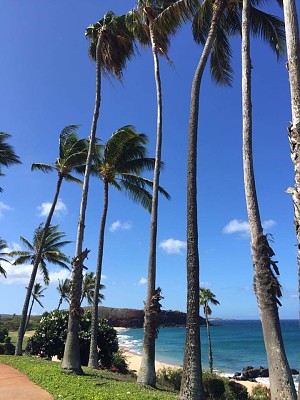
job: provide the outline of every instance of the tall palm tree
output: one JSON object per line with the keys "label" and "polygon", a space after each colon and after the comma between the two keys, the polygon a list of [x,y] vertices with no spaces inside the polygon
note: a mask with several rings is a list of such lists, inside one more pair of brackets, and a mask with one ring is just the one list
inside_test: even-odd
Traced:
{"label": "tall palm tree", "polygon": [[0,270],[0,274],[4,276],[6,279],[6,273],[5,269],[1,266],[1,261],[5,262],[9,262],[6,257],[8,256],[8,254],[7,252],[3,252],[1,251],[7,248],[7,243],[1,237],[0,239]]}
{"label": "tall palm tree", "polygon": [[[210,57],[210,68],[212,77],[216,83],[230,85],[232,72],[230,65],[231,51],[228,36],[241,33],[241,14],[242,0],[231,2],[227,0],[204,0],[201,4],[193,22],[193,33],[195,41],[203,44],[203,49],[193,78],[191,94],[188,141],[187,184],[187,326],[182,381],[179,399],[203,399],[203,390],[201,368],[201,358],[199,324],[199,268],[197,202],[197,149],[200,88],[204,71]],[[254,35],[261,35],[275,50],[282,33],[282,23],[275,17],[265,13],[256,8],[258,1],[253,1],[251,7],[251,28]]]}
{"label": "tall palm tree", "polygon": [[153,181],[153,188],[151,212],[148,270],[147,296],[144,309],[145,313],[144,322],[144,334],[142,358],[137,380],[140,384],[153,386],[154,387],[156,383],[155,364],[155,335],[153,335],[155,323],[155,314],[151,310],[151,304],[155,296],[156,276],[156,253],[158,210],[158,194],[162,145],[162,113],[163,109],[161,79],[160,74],[159,55],[164,56],[169,60],[168,55],[168,50],[170,43],[170,35],[174,34],[181,23],[189,18],[192,12],[195,1],[177,0],[138,0],[135,8],[129,12],[126,19],[129,27],[142,45],[151,47],[154,65],[154,75],[156,88],[157,108],[157,119],[156,142],[155,163]]}
{"label": "tall palm tree", "polygon": [[208,342],[209,354],[209,368],[211,373],[213,373],[213,363],[212,346],[211,342],[210,325],[208,317],[212,314],[212,311],[209,305],[210,303],[214,305],[218,305],[220,304],[218,300],[216,298],[214,293],[209,289],[204,288],[200,288],[200,303],[203,307],[206,321],[207,331]]}
{"label": "tall palm tree", "polygon": [[[21,265],[30,262],[33,266],[29,283],[27,289],[23,307],[21,320],[18,333],[18,340],[16,348],[15,355],[22,355],[22,346],[27,318],[29,304],[36,277],[37,271],[35,267],[38,256],[40,260],[37,267],[40,268],[45,284],[49,285],[49,275],[46,262],[68,269],[69,258],[61,250],[61,248],[72,242],[63,240],[66,236],[63,232],[58,232],[58,225],[53,226],[49,226],[47,235],[45,239],[43,224],[40,224],[34,233],[32,244],[28,240],[21,236],[20,239],[23,244],[28,250],[24,251],[13,251],[8,254],[12,257],[17,256],[11,265]],[[42,240],[44,243],[42,246]]]}
{"label": "tall palm tree", "polygon": [[82,374],[82,370],[80,360],[79,337],[78,337],[80,318],[80,304],[82,281],[82,274],[83,262],[88,254],[88,250],[83,251],[83,243],[88,192],[90,172],[93,154],[101,100],[101,78],[103,73],[106,76],[114,76],[121,81],[122,77],[122,72],[126,65],[127,60],[129,60],[134,52],[133,36],[126,27],[125,20],[125,16],[115,16],[112,12],[108,12],[102,19],[87,28],[85,33],[90,42],[89,51],[90,58],[96,62],[96,90],[94,110],[89,141],[89,146],[85,170],[78,226],[75,256],[72,262],[72,278],[71,297],[67,336],[63,359],[62,368],[66,370]]}
{"label": "tall palm tree", "polygon": [[[289,137],[291,153],[291,157],[294,165],[295,176],[294,181],[294,188],[289,188],[288,191],[291,192],[294,208],[294,224],[296,228],[296,233],[298,245],[298,253],[297,257],[298,263],[298,284],[299,300],[300,298],[300,199],[300,161],[298,156],[300,153],[300,146],[299,142],[300,132],[300,49],[299,28],[296,4],[296,0],[283,0],[283,4],[285,25],[286,38],[288,62],[288,69],[290,86],[291,98],[292,122],[289,127]],[[300,389],[298,392],[298,400],[300,400]]]}
{"label": "tall palm tree", "polygon": [[[6,144],[6,140],[10,138],[12,136],[4,132],[0,132],[0,176],[1,176],[5,175],[1,172],[1,167],[3,166],[7,167],[14,164],[20,164],[21,162],[19,156],[16,155],[12,146],[7,143]],[[0,192],[2,192],[2,188],[0,186]]]}
{"label": "tall palm tree", "polygon": [[[82,290],[81,303],[86,299],[89,305],[92,305],[94,300],[96,283],[96,276],[93,271],[89,273],[86,273],[83,278]],[[105,296],[101,293],[99,292],[104,289],[105,289],[105,285],[101,284],[99,286],[98,299],[97,304],[103,302],[101,301],[105,299]]]}
{"label": "tall palm tree", "polygon": [[80,180],[71,175],[72,172],[82,172],[82,166],[84,165],[87,151],[87,141],[84,139],[79,139],[77,133],[78,125],[69,125],[62,130],[59,137],[59,156],[53,165],[38,163],[32,164],[32,170],[40,170],[47,173],[52,171],[56,171],[58,175],[58,178],[55,195],[43,229],[41,231],[43,235],[40,239],[40,248],[37,249],[37,253],[34,262],[30,282],[28,288],[20,323],[20,326],[16,348],[16,355],[22,355],[22,348],[23,334],[26,322],[29,298],[29,296],[32,291],[37,271],[40,264],[44,249],[44,245],[48,236],[48,232],[55,209],[63,180],[80,183]]}
{"label": "tall palm tree", "polygon": [[[252,153],[252,116],[251,93],[251,69],[252,67],[250,55],[250,0],[243,0],[242,25],[242,88],[243,110],[243,147],[244,181],[246,201],[250,231],[251,238],[252,258],[254,269],[254,287],[260,312],[265,345],[267,354],[269,370],[271,397],[275,400],[283,399],[296,400],[297,395],[285,352],[282,336],[278,311],[279,297],[281,297],[281,288],[276,276],[279,275],[278,267],[272,259],[274,253],[269,244],[267,235],[264,234],[261,221],[255,184],[255,180]],[[277,52],[279,55],[284,46],[284,32],[283,29],[278,37],[278,45]]]}
{"label": "tall palm tree", "polygon": [[67,278],[63,280],[58,280],[58,284],[57,288],[56,288],[60,295],[59,301],[57,309],[58,311],[64,299],[66,301],[69,303],[70,291],[70,279]]}
{"label": "tall palm tree", "polygon": [[[103,211],[100,226],[97,263],[96,278],[96,283],[92,316],[90,356],[89,357],[89,366],[96,369],[98,365],[97,352],[98,300],[99,285],[101,277],[102,267],[105,228],[109,199],[109,187],[113,186],[120,191],[124,191],[132,200],[140,204],[149,211],[151,210],[151,203],[152,197],[147,187],[152,188],[153,182],[139,175],[145,170],[153,170],[155,163],[155,159],[146,157],[147,151],[145,145],[148,140],[146,135],[138,134],[135,130],[133,126],[124,126],[116,131],[107,142],[105,146],[97,146],[98,154],[95,163],[95,171],[104,183],[104,200]],[[158,190],[168,198],[169,196],[160,186]]]}
{"label": "tall palm tree", "polygon": [[34,302],[37,302],[43,309],[44,307],[42,303],[41,303],[40,299],[44,297],[44,296],[43,292],[47,289],[45,287],[44,289],[40,283],[35,283],[33,287],[32,296],[32,300],[28,315],[26,325],[24,331],[24,335],[27,329],[30,319]]}

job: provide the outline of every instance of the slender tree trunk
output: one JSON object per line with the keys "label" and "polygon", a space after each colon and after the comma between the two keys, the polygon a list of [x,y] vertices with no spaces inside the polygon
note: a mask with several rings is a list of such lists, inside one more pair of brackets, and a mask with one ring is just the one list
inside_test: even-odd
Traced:
{"label": "slender tree trunk", "polygon": [[208,342],[208,346],[209,352],[208,350],[209,362],[209,368],[211,373],[213,373],[213,363],[212,346],[211,341],[210,326],[208,318],[208,314],[206,312],[205,314],[206,322],[207,332]]}
{"label": "slender tree trunk", "polygon": [[26,323],[24,330],[24,336],[25,334],[25,333],[27,329],[27,327],[29,323],[32,311],[32,310],[34,303],[34,299],[33,297],[32,301],[29,311],[29,312]]}
{"label": "slender tree trunk", "polygon": [[91,338],[89,358],[88,367],[97,369],[99,367],[98,362],[97,342],[98,330],[98,324],[99,316],[98,318],[99,307],[99,295],[101,279],[103,258],[104,240],[105,229],[108,207],[108,190],[109,186],[107,181],[104,181],[104,200],[103,211],[100,226],[97,263],[96,274],[96,278],[94,294],[92,313],[91,328]]}
{"label": "slender tree trunk", "polygon": [[150,229],[150,244],[148,266],[147,298],[144,309],[145,313],[144,320],[144,329],[143,348],[141,364],[138,374],[137,382],[143,385],[156,386],[155,359],[155,344],[156,336],[154,327],[155,323],[154,319],[158,316],[150,312],[151,302],[155,291],[156,277],[156,256],[157,234],[158,206],[158,194],[160,170],[162,143],[162,92],[160,75],[159,62],[154,34],[150,24],[150,33],[154,65],[154,70],[156,87],[157,103],[157,122],[156,145],[155,161],[153,183],[152,203]]}
{"label": "slender tree trunk", "polygon": [[78,225],[75,256],[73,260],[71,288],[72,295],[70,301],[68,326],[68,330],[62,365],[62,368],[69,372],[74,372],[80,374],[84,373],[81,368],[79,343],[80,313],[81,315],[80,302],[82,289],[82,285],[83,275],[82,277],[83,261],[87,256],[88,250],[83,251],[83,247],[85,223],[85,217],[87,204],[89,184],[90,173],[94,150],[96,133],[101,101],[101,69],[99,56],[103,40],[101,31],[98,38],[96,50],[96,88],[95,103],[88,150],[83,186]]}
{"label": "slender tree trunk", "polygon": [[38,267],[40,263],[45,243],[47,237],[50,224],[54,213],[58,198],[63,179],[63,175],[59,175],[56,191],[52,205],[45,223],[43,235],[41,240],[40,247],[38,250],[37,255],[34,261],[31,275],[30,280],[28,285],[25,299],[23,307],[21,319],[18,334],[18,338],[15,351],[15,355],[22,356],[22,348],[25,329],[27,318],[28,309],[31,296],[37,273]]}
{"label": "slender tree trunk", "polygon": [[214,11],[208,36],[193,79],[191,94],[188,149],[187,182],[187,311],[186,334],[185,348],[183,370],[179,400],[200,400],[204,399],[202,379],[201,354],[200,343],[199,314],[199,269],[198,236],[197,201],[197,142],[198,128],[199,106],[200,86],[205,67],[215,39],[218,21],[226,5],[226,1],[221,0],[215,2]]}
{"label": "slender tree trunk", "polygon": [[60,297],[58,305],[57,310],[59,310],[62,303],[62,299],[63,301],[62,297]]}
{"label": "slender tree trunk", "polygon": [[245,193],[251,238],[252,253],[252,257],[254,268],[254,286],[261,317],[264,340],[267,354],[269,370],[271,395],[272,400],[296,400],[296,394],[295,388],[289,366],[287,360],[283,343],[277,305],[277,298],[280,293],[280,286],[270,267],[274,266],[271,259],[274,254],[269,245],[267,238],[263,233],[255,185],[252,150],[252,114],[251,91],[251,70],[250,47],[250,0],[243,0],[242,25],[242,88],[243,110],[243,153]]}
{"label": "slender tree trunk", "polygon": [[[299,303],[300,305],[300,160],[299,156],[300,152],[300,51],[299,32],[298,19],[295,0],[283,0],[286,38],[288,61],[288,68],[290,85],[292,117],[292,122],[289,127],[289,138],[291,153],[291,158],[294,165],[295,176],[294,179],[294,188],[289,188],[288,191],[291,192],[294,209],[294,222],[296,230],[297,242],[298,250],[297,254],[298,268],[298,283]],[[298,390],[298,400],[300,400],[300,390]]]}

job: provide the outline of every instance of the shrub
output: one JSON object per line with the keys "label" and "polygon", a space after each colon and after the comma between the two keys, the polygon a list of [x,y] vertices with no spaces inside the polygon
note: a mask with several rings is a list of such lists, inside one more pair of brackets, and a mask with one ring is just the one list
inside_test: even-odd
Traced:
{"label": "shrub", "polygon": [[252,393],[250,399],[253,400],[271,400],[270,390],[268,387],[261,385],[257,385],[259,386],[255,386],[252,390]]}
{"label": "shrub", "polygon": [[225,392],[225,388],[224,379],[215,374],[208,371],[204,371],[202,376],[203,382],[204,393],[205,397],[209,400],[223,400],[224,398],[223,396]]}
{"label": "shrub", "polygon": [[182,368],[178,368],[166,367],[168,368],[163,368],[158,370],[156,375],[157,377],[157,381],[160,385],[168,387],[173,389],[174,390],[179,391],[180,389],[182,374]]}
{"label": "shrub", "polygon": [[4,354],[7,355],[13,355],[15,352],[15,346],[11,343],[11,339],[8,335],[5,339],[4,344]]}
{"label": "shrub", "polygon": [[7,338],[9,331],[8,333],[8,329],[2,326],[0,328],[0,343],[4,343],[6,336]]}
{"label": "shrub", "polygon": [[249,399],[248,392],[246,387],[236,382],[226,379],[225,382],[225,392],[224,396],[226,400],[247,400]]}
{"label": "shrub", "polygon": [[[60,360],[63,356],[64,348],[67,334],[68,316],[68,311],[63,311],[55,310],[49,313],[45,312],[35,333],[28,341],[26,351],[33,355],[42,355],[48,357],[57,356]],[[106,320],[100,319],[98,327],[98,334],[97,343],[99,350],[98,355],[99,361],[105,368],[111,368],[113,355],[118,351],[117,333],[112,327],[108,326]],[[80,345],[81,364],[87,366],[88,362],[90,343],[90,335],[91,315],[90,311],[86,311],[82,316],[80,323],[79,339]]]}
{"label": "shrub", "polygon": [[113,353],[112,362],[112,367],[116,369],[119,372],[123,374],[127,374],[129,371],[128,367],[128,363],[124,354],[124,351],[122,350],[118,350],[117,352]]}

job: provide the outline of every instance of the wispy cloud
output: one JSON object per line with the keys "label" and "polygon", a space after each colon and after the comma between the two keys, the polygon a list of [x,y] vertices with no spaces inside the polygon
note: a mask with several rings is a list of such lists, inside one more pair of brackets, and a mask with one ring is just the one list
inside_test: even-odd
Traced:
{"label": "wispy cloud", "polygon": [[139,280],[138,285],[145,285],[147,283],[147,279],[143,277]]}
{"label": "wispy cloud", "polygon": [[113,222],[110,227],[109,230],[110,232],[114,232],[122,230],[127,230],[131,229],[132,225],[128,222],[121,222],[120,220],[116,220],[118,221]]}
{"label": "wispy cloud", "polygon": [[[48,216],[52,203],[48,202],[44,202],[39,206],[37,208],[39,212],[38,216]],[[62,199],[58,199],[55,209],[54,214],[66,214],[67,212],[67,208]]]}
{"label": "wispy cloud", "polygon": [[182,250],[185,250],[187,245],[186,242],[185,242],[171,238],[166,240],[165,240],[160,243],[159,246],[161,248],[168,254],[182,254]]}
{"label": "wispy cloud", "polygon": [[0,202],[0,219],[3,215],[4,210],[5,211],[12,210],[12,208],[6,204],[2,202]]}
{"label": "wispy cloud", "polygon": [[[223,233],[228,234],[232,234],[236,233],[240,234],[241,237],[248,237],[250,233],[249,227],[249,223],[246,221],[236,219],[232,219],[223,229]],[[268,229],[272,228],[276,223],[274,220],[270,219],[271,220],[267,220],[262,223],[263,227],[263,228]]]}

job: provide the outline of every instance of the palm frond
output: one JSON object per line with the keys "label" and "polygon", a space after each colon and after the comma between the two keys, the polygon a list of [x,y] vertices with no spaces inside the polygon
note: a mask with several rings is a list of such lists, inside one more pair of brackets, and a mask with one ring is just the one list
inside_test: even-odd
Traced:
{"label": "palm frond", "polygon": [[4,276],[6,279],[7,275],[7,274],[5,270],[1,265],[0,263],[0,274]]}
{"label": "palm frond", "polygon": [[81,125],[75,124],[71,125],[69,125],[64,127],[61,132],[60,134],[59,143],[59,147],[60,153],[62,149],[63,149],[68,138],[73,135],[77,136],[77,131],[80,126]]}
{"label": "palm frond", "polygon": [[[21,255],[11,263],[15,266],[22,265],[29,262],[32,263],[32,256],[30,255]],[[17,254],[12,254],[15,252],[11,252],[10,254],[13,258],[14,255],[19,255]]]}
{"label": "palm frond", "polygon": [[212,18],[213,10],[213,1],[211,0],[204,0],[201,4],[199,8],[194,17],[192,25],[192,31],[194,39],[197,43],[201,43],[203,45],[205,44],[206,40],[210,27]]}
{"label": "palm frond", "polygon": [[151,212],[152,198],[152,197],[151,193],[144,188],[140,186],[136,185],[128,180],[123,180],[120,182],[120,186],[122,186],[127,196],[136,203],[140,204],[140,205],[148,211]]}
{"label": "palm frond", "polygon": [[9,134],[4,132],[0,132],[0,165],[7,167],[14,164],[20,164],[21,162],[20,158],[16,155],[12,146],[7,143],[6,144],[6,140],[10,138],[12,136]]}
{"label": "palm frond", "polygon": [[33,163],[31,167],[31,169],[32,171],[37,170],[41,170],[43,172],[48,173],[53,171],[56,169],[52,166],[47,164],[37,163]]}
{"label": "palm frond", "polygon": [[232,75],[233,71],[231,67],[231,60],[232,56],[231,47],[226,34],[223,29],[221,25],[219,25],[217,31],[211,54],[210,67],[211,75],[213,80],[217,83],[223,85],[231,86],[232,82]]}
{"label": "palm frond", "polygon": [[48,286],[50,282],[49,273],[47,268],[46,265],[45,261],[42,259],[39,265],[39,267],[41,271],[42,277],[43,275],[44,284]]}
{"label": "palm frond", "polygon": [[72,176],[73,175],[68,174],[67,173],[64,177],[66,181],[71,182],[72,182],[82,185],[83,183],[83,181],[77,178]]}

